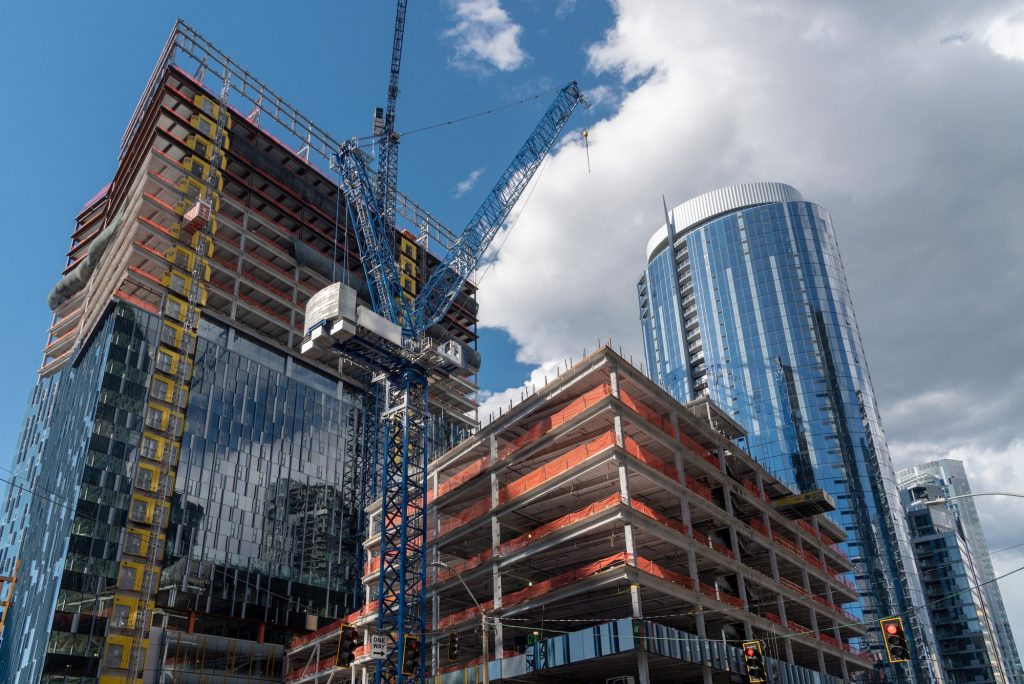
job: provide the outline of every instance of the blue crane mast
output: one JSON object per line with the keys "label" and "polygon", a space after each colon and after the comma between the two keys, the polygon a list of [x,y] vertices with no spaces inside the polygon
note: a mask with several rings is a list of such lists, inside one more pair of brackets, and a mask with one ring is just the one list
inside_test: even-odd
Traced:
{"label": "blue crane mast", "polygon": [[[325,346],[368,371],[380,382],[367,391],[373,400],[365,404],[381,415],[367,417],[368,431],[383,443],[363,449],[363,469],[374,468],[379,457],[382,470],[362,479],[381,494],[380,542],[377,631],[389,640],[386,658],[376,661],[375,682],[424,681],[426,614],[426,476],[429,420],[428,377],[464,371],[461,353],[451,341],[439,342],[427,332],[444,317],[554,143],[576,106],[585,100],[575,80],[562,89],[413,302],[402,296],[394,246],[396,242],[395,213],[398,134],[393,130],[407,1],[398,0],[387,106],[374,117],[379,154],[376,178],[369,172],[369,160],[353,140],[343,145],[334,158],[368,286],[371,310],[357,303],[354,289],[337,282],[310,298],[306,313],[307,336],[302,351]],[[378,419],[380,430],[372,429]]]}

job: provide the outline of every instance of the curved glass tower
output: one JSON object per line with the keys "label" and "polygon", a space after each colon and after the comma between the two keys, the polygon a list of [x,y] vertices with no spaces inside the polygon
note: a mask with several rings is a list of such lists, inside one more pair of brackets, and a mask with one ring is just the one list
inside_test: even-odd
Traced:
{"label": "curved glass tower", "polygon": [[858,609],[866,622],[890,615],[902,615],[915,636],[913,668],[893,666],[885,674],[889,681],[933,681],[937,678],[931,632],[926,612],[912,608],[924,603],[896,484],[831,220],[823,207],[805,200],[794,187],[778,183],[752,183],[708,192],[673,209],[647,244],[647,264],[638,286],[646,356],[651,375],[682,402],[708,395],[749,430],[743,447],[772,473],[798,491],[826,490],[837,504],[831,518],[848,532],[847,552],[856,565],[856,580],[864,597]]}

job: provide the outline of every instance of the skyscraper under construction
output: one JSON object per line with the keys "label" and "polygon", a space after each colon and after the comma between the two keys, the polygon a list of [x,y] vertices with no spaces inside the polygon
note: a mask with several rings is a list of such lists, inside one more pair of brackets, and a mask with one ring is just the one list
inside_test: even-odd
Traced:
{"label": "skyscraper under construction", "polygon": [[[365,296],[359,256],[330,162],[340,144],[187,26],[176,25],[125,132],[114,177],[76,216],[68,258],[48,301],[54,317],[19,446],[0,530],[0,573],[12,600],[0,603],[0,682],[91,682],[162,681],[162,673],[279,682],[283,645],[294,635],[358,608],[361,546],[357,543],[370,474],[358,459],[374,397],[368,377],[333,354],[299,357],[306,300],[332,282],[345,281]],[[451,245],[451,234],[422,208],[401,195],[399,228],[394,235],[404,296],[412,297],[439,260],[430,251]],[[431,385],[431,445],[443,451],[475,427],[475,388],[470,380],[454,377]],[[477,367],[474,287],[467,283],[436,334],[464,346],[469,365]]]}

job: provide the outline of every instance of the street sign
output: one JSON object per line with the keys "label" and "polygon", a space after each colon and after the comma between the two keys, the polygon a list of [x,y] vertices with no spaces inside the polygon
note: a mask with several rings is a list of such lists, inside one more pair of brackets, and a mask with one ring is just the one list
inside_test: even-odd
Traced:
{"label": "street sign", "polygon": [[371,658],[379,660],[386,658],[388,650],[387,647],[387,638],[385,634],[373,634],[371,637]]}

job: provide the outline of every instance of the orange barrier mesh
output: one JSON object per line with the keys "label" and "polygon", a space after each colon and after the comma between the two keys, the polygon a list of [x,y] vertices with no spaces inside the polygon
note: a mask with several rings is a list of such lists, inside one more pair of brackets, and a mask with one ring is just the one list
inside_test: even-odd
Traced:
{"label": "orange barrier mesh", "polygon": [[445,581],[459,573],[465,572],[479,566],[492,558],[492,552],[489,548],[470,558],[457,563],[449,563],[449,569],[439,571],[438,576],[438,581]]}
{"label": "orange barrier mesh", "polygon": [[308,664],[287,674],[284,680],[286,682],[290,682],[313,674],[332,669],[336,666],[337,656],[333,655],[310,665]]}
{"label": "orange barrier mesh", "polygon": [[639,445],[633,438],[626,436],[624,440],[625,444],[625,450],[636,459],[666,475],[675,481],[679,480],[676,468],[668,464],[653,452]]}
{"label": "orange barrier mesh", "polygon": [[499,501],[503,503],[522,495],[558,475],[585,461],[594,455],[615,444],[615,437],[614,432],[610,430],[599,437],[577,447],[532,471],[526,475],[502,487],[499,491]]}
{"label": "orange barrier mesh", "polygon": [[838,640],[826,634],[822,633],[817,635],[817,638],[824,643],[828,644],[832,646],[837,649],[843,648]]}
{"label": "orange barrier mesh", "polygon": [[623,552],[604,558],[582,567],[567,572],[548,580],[533,585],[507,595],[503,596],[502,601],[503,606],[512,606],[544,594],[572,583],[589,577],[602,571],[621,564],[628,563],[630,559],[630,554]]}
{"label": "orange barrier mesh", "polygon": [[785,578],[780,578],[780,582],[784,585],[797,592],[805,596],[812,596],[809,592],[801,586]]}
{"label": "orange barrier mesh", "polygon": [[475,460],[443,483],[438,486],[436,495],[432,494],[427,498],[430,500],[443,496],[464,484],[486,469],[489,463],[490,457],[486,455]]}
{"label": "orange barrier mesh", "polygon": [[777,624],[782,625],[782,620],[777,614],[769,612],[764,612],[766,613],[762,616],[772,622]]}
{"label": "orange barrier mesh", "polygon": [[798,526],[812,537],[816,539],[821,539],[820,534],[808,523],[804,520],[797,520]]}
{"label": "orange barrier mesh", "polygon": [[700,590],[703,595],[707,596],[741,609],[743,608],[743,601],[737,597],[733,596],[702,582],[700,584]]}
{"label": "orange barrier mesh", "polygon": [[713,500],[711,489],[699,482],[690,475],[686,475],[685,479],[687,488],[700,496],[709,502]]}
{"label": "orange barrier mesh", "polygon": [[551,430],[560,426],[611,394],[611,384],[605,383],[585,393],[551,416],[541,420],[526,432],[514,439],[498,450],[498,459],[504,459],[509,458],[517,451]]}
{"label": "orange barrier mesh", "polygon": [[804,634],[814,636],[814,632],[808,628],[792,620],[788,620],[788,627],[791,631]]}
{"label": "orange barrier mesh", "polygon": [[753,518],[748,521],[748,525],[753,529],[761,534],[766,537],[771,537],[769,527],[760,520]]}
{"label": "orange barrier mesh", "polygon": [[687,576],[677,572],[669,570],[649,560],[638,557],[634,565],[639,569],[653,576],[666,580],[683,587],[692,590],[696,590],[696,584],[693,578]]}
{"label": "orange barrier mesh", "polygon": [[783,537],[775,535],[773,539],[777,544],[788,550],[798,558],[803,556],[802,551],[793,544]]}
{"label": "orange barrier mesh", "polygon": [[671,423],[641,402],[637,400],[624,390],[620,389],[619,396],[621,402],[653,425],[658,428],[670,437],[676,439],[677,435]]}
{"label": "orange barrier mesh", "polygon": [[499,548],[501,553],[506,553],[519,549],[536,540],[593,515],[618,505],[621,501],[620,494],[613,494],[582,509],[568,514],[536,528],[526,533],[501,544]]}
{"label": "orange barrier mesh", "polygon": [[686,524],[676,520],[667,517],[655,511],[642,502],[634,499],[632,502],[632,508],[652,519],[666,526],[674,529],[685,535],[689,533],[689,529]]}
{"label": "orange barrier mesh", "polygon": [[767,493],[762,494],[758,489],[755,483],[748,480],[742,480],[741,485],[757,498],[762,499],[766,502],[771,503],[771,497],[767,495]]}

